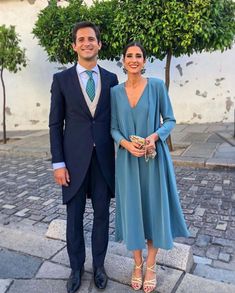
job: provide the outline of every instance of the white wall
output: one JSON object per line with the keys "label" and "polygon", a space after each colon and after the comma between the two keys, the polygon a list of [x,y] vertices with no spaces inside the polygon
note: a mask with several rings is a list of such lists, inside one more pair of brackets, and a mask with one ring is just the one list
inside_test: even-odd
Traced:
{"label": "white wall", "polygon": [[[26,48],[26,52],[28,60],[28,66],[16,74],[11,74],[6,71],[4,73],[7,95],[7,130],[40,129],[47,128],[48,122],[48,116],[50,101],[50,87],[53,73],[57,72],[60,65],[55,63],[48,63],[46,54],[41,47],[37,45],[38,41],[34,39],[31,33],[34,23],[40,10],[44,8],[47,4],[47,0],[0,0],[0,24],[12,25],[16,25],[16,31],[20,34],[22,41],[22,46]],[[232,50],[228,50],[223,53],[217,52],[211,53],[195,54],[189,57],[172,58],[170,94],[173,105],[176,118],[178,123],[198,123],[223,121],[228,122],[232,122],[234,118],[235,88],[235,72],[234,68],[235,60],[235,46]],[[145,76],[156,76],[164,79],[164,70],[165,62],[155,61],[156,62],[147,64]],[[104,61],[99,64],[118,74],[120,82],[125,81],[125,76],[120,68],[115,63]],[[2,106],[2,90],[0,87],[0,110]],[[2,111],[0,111],[0,122],[2,119]]]}

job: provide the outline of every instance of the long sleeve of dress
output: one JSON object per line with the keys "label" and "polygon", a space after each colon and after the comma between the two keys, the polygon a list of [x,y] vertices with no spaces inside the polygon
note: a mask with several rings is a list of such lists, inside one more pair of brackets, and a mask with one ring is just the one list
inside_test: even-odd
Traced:
{"label": "long sleeve of dress", "polygon": [[162,117],[163,121],[163,123],[159,129],[156,132],[161,140],[164,141],[166,140],[169,135],[171,131],[174,127],[176,122],[173,112],[172,107],[169,96],[167,92],[167,90],[163,81],[162,81],[160,85],[159,95],[160,103],[160,113]]}
{"label": "long sleeve of dress", "polygon": [[125,138],[120,131],[119,126],[117,114],[117,107],[115,94],[114,89],[113,87],[111,90],[111,134],[118,147],[119,147],[121,139],[125,139]]}

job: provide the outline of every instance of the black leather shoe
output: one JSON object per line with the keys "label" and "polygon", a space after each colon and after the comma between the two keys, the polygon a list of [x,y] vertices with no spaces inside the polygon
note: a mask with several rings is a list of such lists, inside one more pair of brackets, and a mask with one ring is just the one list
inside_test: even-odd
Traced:
{"label": "black leather shoe", "polygon": [[99,289],[105,289],[107,284],[108,278],[108,277],[105,271],[104,266],[100,266],[102,267],[93,267],[94,275],[94,280],[95,286]]}
{"label": "black leather shoe", "polygon": [[75,293],[79,288],[81,284],[81,278],[84,272],[84,266],[82,266],[82,268],[80,270],[72,271],[69,278],[67,282],[67,292],[70,293]]}

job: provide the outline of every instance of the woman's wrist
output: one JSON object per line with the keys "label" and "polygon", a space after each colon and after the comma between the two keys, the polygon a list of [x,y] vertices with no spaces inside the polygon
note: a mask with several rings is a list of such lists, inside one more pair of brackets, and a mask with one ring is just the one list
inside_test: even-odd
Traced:
{"label": "woman's wrist", "polygon": [[146,139],[151,138],[156,142],[157,141],[159,137],[157,133],[154,133],[152,134]]}
{"label": "woman's wrist", "polygon": [[159,139],[159,137],[157,133],[153,133],[154,137],[153,135],[155,142]]}
{"label": "woman's wrist", "polygon": [[125,139],[123,139],[120,141],[120,145],[124,148],[126,149],[129,143],[130,142]]}

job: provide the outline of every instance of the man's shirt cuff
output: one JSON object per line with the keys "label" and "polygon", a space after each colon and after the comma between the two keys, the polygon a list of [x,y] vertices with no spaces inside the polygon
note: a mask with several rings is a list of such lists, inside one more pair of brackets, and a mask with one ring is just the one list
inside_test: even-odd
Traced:
{"label": "man's shirt cuff", "polygon": [[66,166],[64,162],[60,162],[56,163],[53,163],[52,165],[54,170],[61,168],[65,168]]}

